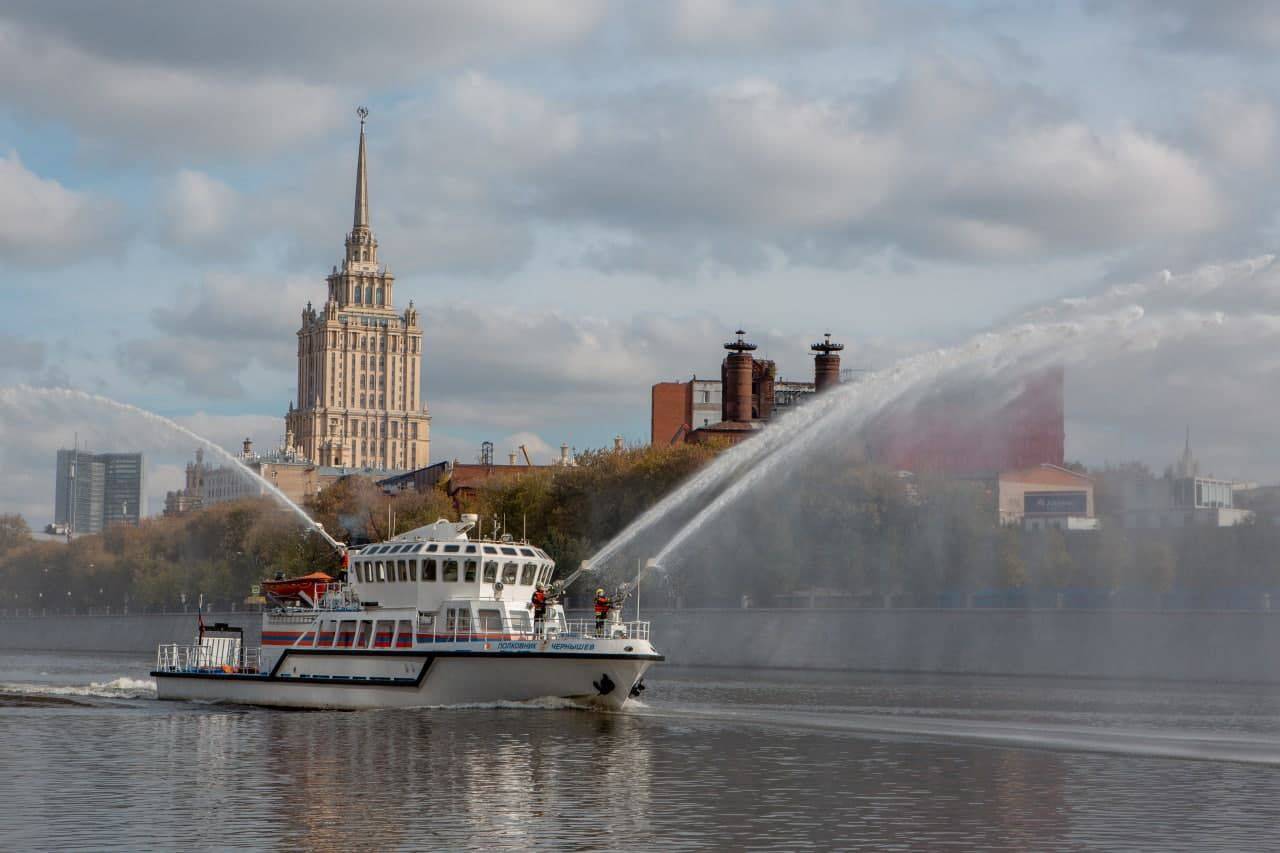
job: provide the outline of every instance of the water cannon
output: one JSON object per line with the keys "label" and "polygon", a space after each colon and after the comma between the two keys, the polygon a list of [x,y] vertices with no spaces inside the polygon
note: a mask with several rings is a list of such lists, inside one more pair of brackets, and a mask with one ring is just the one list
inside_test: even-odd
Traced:
{"label": "water cannon", "polygon": [[558,598],[584,573],[592,573],[597,570],[589,561],[583,560],[580,564],[579,568],[572,573],[566,578],[553,582],[549,590],[551,597]]}

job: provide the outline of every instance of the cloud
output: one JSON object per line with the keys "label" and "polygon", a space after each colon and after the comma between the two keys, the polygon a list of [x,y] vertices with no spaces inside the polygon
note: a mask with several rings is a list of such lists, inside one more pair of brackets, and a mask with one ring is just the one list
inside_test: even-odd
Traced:
{"label": "cloud", "polygon": [[315,282],[300,279],[266,282],[247,276],[211,273],[194,286],[180,290],[172,304],[159,306],[152,310],[151,322],[159,334],[123,341],[116,350],[117,363],[129,376],[178,388],[198,400],[232,400],[246,397],[245,374],[277,373],[279,381],[295,372],[295,336],[302,308],[310,296],[323,297],[323,288]]}
{"label": "cloud", "polygon": [[248,2],[203,8],[125,2],[112,8],[87,7],[70,16],[58,4],[15,2],[0,12],[0,79],[7,80],[6,100],[29,115],[67,123],[114,152],[136,158],[190,159],[224,154],[257,155],[293,147],[333,129],[371,85],[416,83],[424,71],[482,58],[488,61],[571,44],[589,33],[604,12],[596,0],[508,3],[470,1],[420,7],[397,3],[284,3],[267,7]]}
{"label": "cloud", "polygon": [[1142,0],[1132,3],[1105,3],[1094,0],[1090,5],[1097,13],[1126,15],[1134,28],[1144,36],[1172,49],[1210,52],[1239,57],[1261,54],[1270,55],[1280,48],[1280,9],[1266,0],[1234,0],[1218,3],[1204,3],[1197,0]]}
{"label": "cloud", "polygon": [[0,17],[0,78],[8,82],[6,100],[30,115],[65,122],[87,133],[87,141],[125,146],[132,158],[187,157],[232,151],[243,154],[277,149],[329,130],[348,112],[351,96],[338,87],[317,85],[282,77],[248,77],[230,72],[224,75],[203,74],[181,65],[165,66],[137,60],[107,60],[85,47],[39,31],[33,31]]}
{"label": "cloud", "polygon": [[46,348],[43,342],[9,334],[0,333],[0,370],[12,370],[30,372],[38,371],[45,366]]}
{"label": "cloud", "polygon": [[226,184],[202,172],[184,169],[176,173],[170,181],[161,204],[163,219],[161,224],[162,238],[170,244],[181,248],[218,252],[223,258],[231,247],[234,228],[238,225],[241,234],[254,233],[255,208],[245,203],[240,194]]}
{"label": "cloud", "polygon": [[402,3],[397,0],[368,0],[357,5],[341,0],[286,0],[266,5],[247,0],[229,0],[216,6],[158,6],[141,0],[127,0],[107,9],[87,8],[74,15],[41,0],[16,0],[6,4],[5,17],[31,31],[101,56],[106,63],[190,68],[203,73],[245,73],[257,76],[292,76],[366,86],[416,79],[424,71],[481,61],[495,62],[542,51],[557,51],[582,39],[601,23],[608,8],[602,0],[529,0],[516,4],[493,0],[444,0],[427,4]]}
{"label": "cloud", "polygon": [[36,265],[64,264],[96,254],[116,250],[115,243],[127,229],[120,209],[110,202],[90,194],[69,189],[57,181],[41,177],[25,167],[17,153],[11,150],[7,157],[0,157],[0,257],[12,263]]}
{"label": "cloud", "polygon": [[664,3],[634,5],[624,10],[629,14],[628,27],[634,49],[665,53],[765,55],[779,53],[822,50],[891,37],[908,37],[934,29],[954,17],[935,5],[911,2],[881,2],[877,0],[818,0],[800,5],[761,0],[677,0]]}

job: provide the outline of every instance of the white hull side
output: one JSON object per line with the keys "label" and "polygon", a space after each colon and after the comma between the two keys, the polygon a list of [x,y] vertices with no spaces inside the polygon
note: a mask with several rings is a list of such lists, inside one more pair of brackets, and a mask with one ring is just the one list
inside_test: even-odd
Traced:
{"label": "white hull side", "polygon": [[[229,675],[183,675],[155,672],[158,699],[197,700],[284,707],[354,710],[384,708],[482,704],[548,698],[564,698],[613,709],[620,708],[628,698],[630,690],[654,661],[643,658],[574,658],[466,655],[434,658],[420,684],[361,684],[350,682],[328,683],[289,678]],[[611,692],[603,696],[595,686],[605,674],[615,686]],[[396,660],[397,670],[412,662],[414,673],[421,667],[422,657]]]}

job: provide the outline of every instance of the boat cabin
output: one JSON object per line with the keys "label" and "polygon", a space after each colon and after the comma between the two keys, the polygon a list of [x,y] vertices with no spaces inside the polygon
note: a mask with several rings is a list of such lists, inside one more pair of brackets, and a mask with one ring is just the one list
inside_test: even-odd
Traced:
{"label": "boat cabin", "polygon": [[[444,519],[348,554],[347,580],[365,606],[415,613],[427,634],[496,634],[532,629],[521,623],[532,619],[527,606],[537,584],[550,584],[556,565],[543,549],[507,537],[491,540],[466,538],[475,523],[474,517],[464,516],[460,524]],[[365,646],[357,636],[355,647]]]}

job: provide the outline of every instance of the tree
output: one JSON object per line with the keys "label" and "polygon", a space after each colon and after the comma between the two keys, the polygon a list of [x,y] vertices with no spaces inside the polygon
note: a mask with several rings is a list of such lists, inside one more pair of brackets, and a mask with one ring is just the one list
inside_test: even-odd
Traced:
{"label": "tree", "polygon": [[0,554],[3,554],[15,548],[31,542],[31,532],[24,518],[18,514],[0,514]]}

